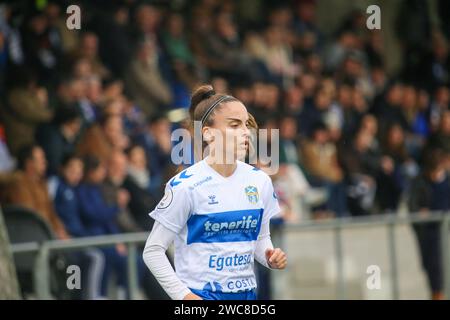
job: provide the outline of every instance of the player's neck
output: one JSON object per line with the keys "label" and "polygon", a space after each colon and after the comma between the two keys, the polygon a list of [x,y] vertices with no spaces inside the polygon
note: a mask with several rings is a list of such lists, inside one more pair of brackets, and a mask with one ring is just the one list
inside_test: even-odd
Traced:
{"label": "player's neck", "polygon": [[236,169],[237,167],[237,163],[235,162],[227,164],[221,163],[223,161],[217,161],[212,157],[208,156],[205,160],[208,165],[218,173],[224,177],[228,177],[232,175]]}

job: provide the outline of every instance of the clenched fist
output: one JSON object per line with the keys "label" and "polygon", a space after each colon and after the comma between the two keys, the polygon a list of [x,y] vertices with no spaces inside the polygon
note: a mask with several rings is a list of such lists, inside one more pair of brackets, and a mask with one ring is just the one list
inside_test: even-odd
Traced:
{"label": "clenched fist", "polygon": [[266,254],[266,258],[270,268],[275,269],[283,269],[286,267],[287,263],[287,257],[285,253],[279,248],[274,248],[276,249],[267,249],[265,253]]}

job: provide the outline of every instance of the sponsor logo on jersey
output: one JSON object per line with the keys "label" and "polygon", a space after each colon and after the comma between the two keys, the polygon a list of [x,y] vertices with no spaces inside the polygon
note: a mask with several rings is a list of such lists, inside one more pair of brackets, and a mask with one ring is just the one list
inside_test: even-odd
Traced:
{"label": "sponsor logo on jersey", "polygon": [[225,267],[231,268],[236,267],[240,267],[250,265],[252,261],[252,256],[251,254],[247,254],[241,255],[236,254],[233,256],[227,256],[211,255],[209,258],[209,267],[218,271],[222,271]]}
{"label": "sponsor logo on jersey", "polygon": [[208,204],[212,205],[213,204],[218,204],[218,201],[215,200],[216,196],[217,195],[209,195],[208,197],[209,199]]}
{"label": "sponsor logo on jersey", "polygon": [[229,290],[234,291],[238,291],[247,290],[256,287],[256,285],[253,279],[251,278],[245,278],[241,279],[233,280],[227,282],[226,286]]}
{"label": "sponsor logo on jersey", "polygon": [[201,185],[211,180],[212,180],[212,176],[207,176],[207,177],[199,181],[194,183],[193,185],[189,186],[189,189],[192,190]]}
{"label": "sponsor logo on jersey", "polygon": [[254,209],[231,211],[217,213],[203,214],[194,214],[188,219],[187,224],[188,229],[187,244],[196,243],[231,242],[248,241],[252,241],[256,240],[260,230],[263,212],[262,208],[258,209]]}

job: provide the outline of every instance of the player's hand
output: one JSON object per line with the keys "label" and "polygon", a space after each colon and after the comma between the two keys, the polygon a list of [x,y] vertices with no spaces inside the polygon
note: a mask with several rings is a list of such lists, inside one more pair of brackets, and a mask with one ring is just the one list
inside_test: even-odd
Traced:
{"label": "player's hand", "polygon": [[286,267],[287,263],[287,257],[285,253],[279,248],[274,248],[276,249],[267,249],[265,253],[266,254],[266,258],[269,265],[272,269],[283,269]]}
{"label": "player's hand", "polygon": [[187,294],[183,299],[184,300],[203,300],[203,299],[191,292]]}

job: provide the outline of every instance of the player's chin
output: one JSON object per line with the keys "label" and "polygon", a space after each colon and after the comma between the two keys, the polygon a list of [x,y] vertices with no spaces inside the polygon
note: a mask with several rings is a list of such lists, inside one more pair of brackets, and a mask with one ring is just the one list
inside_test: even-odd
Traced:
{"label": "player's chin", "polygon": [[248,149],[246,146],[242,147],[243,146],[239,146],[237,150],[237,158],[240,159],[245,159],[246,155],[247,155]]}

